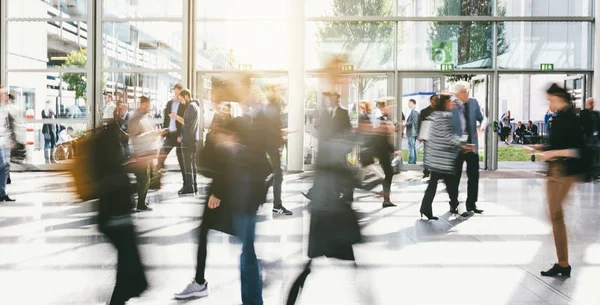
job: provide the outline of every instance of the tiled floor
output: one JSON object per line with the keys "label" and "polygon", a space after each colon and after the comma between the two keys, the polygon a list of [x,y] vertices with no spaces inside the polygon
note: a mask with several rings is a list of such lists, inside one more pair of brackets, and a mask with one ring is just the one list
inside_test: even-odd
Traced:
{"label": "tiled floor", "polygon": [[[361,214],[363,230],[368,242],[356,247],[359,270],[337,260],[317,259],[298,304],[452,304],[497,305],[600,304],[600,184],[580,184],[572,193],[566,209],[573,275],[570,279],[541,278],[538,272],[555,261],[551,228],[546,218],[544,181],[540,179],[483,179],[481,181],[479,206],[486,214],[459,221],[446,213],[448,199],[442,184],[434,205],[434,213],[441,216],[440,221],[426,222],[419,219],[418,208],[426,185],[419,181],[395,181],[392,199],[399,207],[380,210],[380,199],[358,191],[355,207]],[[70,189],[69,176],[59,173],[15,173],[8,192],[19,201],[0,205],[0,304],[102,304],[108,297],[114,283],[116,257],[113,249],[95,229],[93,204],[76,203]],[[151,194],[154,211],[134,215],[140,239],[142,255],[151,287],[140,299],[131,300],[130,304],[241,304],[238,269],[239,246],[233,238],[217,233],[210,235],[207,277],[212,293],[208,298],[183,302],[172,301],[172,294],[183,288],[194,275],[197,227],[201,219],[202,197],[177,197],[176,192],[180,185],[178,173],[169,173],[163,190]],[[309,216],[305,209],[306,201],[299,192],[310,188],[311,180],[287,181],[285,188],[285,204],[295,215],[271,217],[269,203],[263,207],[257,230],[257,251],[265,266],[266,285],[263,293],[266,304],[282,304],[290,285],[305,261]],[[461,187],[463,200],[466,182]]]}

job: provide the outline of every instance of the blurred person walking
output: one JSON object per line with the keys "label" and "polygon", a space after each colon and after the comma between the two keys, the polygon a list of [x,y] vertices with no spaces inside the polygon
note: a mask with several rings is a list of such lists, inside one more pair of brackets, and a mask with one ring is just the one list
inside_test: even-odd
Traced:
{"label": "blurred person walking", "polygon": [[11,155],[11,149],[14,144],[13,138],[15,138],[13,134],[14,130],[9,127],[9,120],[10,112],[8,102],[8,97],[5,88],[0,84],[0,202],[5,202],[16,201],[9,197],[6,190],[7,180],[9,176]]}
{"label": "blurred person walking", "polygon": [[184,115],[180,116],[175,113],[170,113],[171,120],[175,120],[182,125],[180,137],[177,140],[181,145],[183,156],[184,188],[178,193],[182,195],[189,194],[195,194],[198,190],[197,184],[196,161],[196,155],[198,143],[200,139],[200,111],[196,102],[192,100],[190,91],[186,89],[182,89],[177,98],[181,102],[181,106],[185,108]]}
{"label": "blurred person walking", "polygon": [[[338,93],[323,93],[324,101],[324,108],[321,112],[319,119],[318,132],[319,144],[322,141],[349,139],[353,138],[352,129],[349,117],[348,110],[340,106],[339,102],[340,96]],[[346,156],[353,148],[348,148],[347,151],[343,150],[335,150],[330,152],[337,154],[331,157],[337,159],[341,164],[345,164],[348,167]],[[345,179],[348,183],[344,190],[342,195],[347,199],[345,200],[352,202],[353,200],[353,192],[354,182],[350,182],[350,179]],[[312,191],[312,187],[308,192],[303,194],[307,199],[311,200]],[[347,168],[349,174],[351,169]]]}
{"label": "blurred person walking", "polygon": [[500,120],[501,126],[501,130],[500,134],[501,140],[502,141],[507,145],[509,145],[509,143],[508,139],[510,134],[511,134],[512,128],[512,121],[515,119],[511,117],[511,113],[512,112],[508,111],[504,114],[503,114]]}
{"label": "blurred person walking", "polygon": [[[255,250],[254,243],[258,208],[266,201],[266,178],[271,172],[271,167],[267,157],[267,147],[280,141],[280,131],[268,124],[267,114],[259,98],[259,94],[250,90],[251,83],[249,75],[243,75],[240,87],[236,90],[244,112],[243,116],[231,119],[215,138],[216,144],[216,154],[224,160],[221,174],[226,178],[222,192],[212,192],[208,200],[208,209],[221,209],[222,203],[231,213],[233,232],[242,242],[242,252],[240,256],[240,271],[242,304],[247,305],[263,305],[261,272]],[[207,286],[199,283],[203,280],[197,278],[175,297],[184,298],[208,293],[208,291],[203,292]],[[199,266],[201,252],[202,247],[199,247]]]}
{"label": "blurred person walking", "polygon": [[[281,151],[285,142],[282,134],[279,142],[273,142],[267,149],[267,153],[271,164],[272,172],[268,184],[273,186],[273,214],[286,215],[293,215],[293,212],[283,206],[281,197],[283,180],[283,172],[281,166]],[[279,130],[283,133],[284,127],[282,117],[282,100],[281,95],[277,88],[272,88],[267,97],[268,104],[265,110],[268,115],[269,123],[270,128],[274,128]]]}
{"label": "blurred person walking", "polygon": [[590,176],[585,179],[590,180],[598,179],[600,174],[599,168],[600,166],[600,112],[594,110],[594,99],[589,97],[586,101],[586,106],[579,114],[583,130],[588,148],[592,153],[590,157],[592,158],[592,163],[594,168],[590,170],[589,175]]}
{"label": "blurred person walking", "polygon": [[[438,217],[433,216],[432,204],[435,197],[439,180],[444,180],[450,200],[451,211],[457,211],[459,203],[458,198],[458,178],[456,174],[456,156],[460,149],[463,153],[470,152],[474,149],[474,145],[460,139],[462,138],[455,134],[452,119],[452,112],[456,106],[449,95],[441,95],[432,99],[435,103],[432,108],[433,112],[428,116],[427,120],[431,122],[428,137],[425,141],[424,166],[430,173],[430,178],[429,183],[422,200],[420,209],[421,217],[425,215],[428,220],[437,220]],[[470,215],[465,211],[461,216],[466,217]]]}
{"label": "blurred person walking", "polygon": [[410,110],[408,117],[406,121],[406,133],[408,140],[409,159],[408,164],[416,164],[417,157],[416,140],[418,136],[419,127],[418,122],[419,124],[419,112],[415,109],[416,105],[416,101],[413,99],[409,99],[408,106]]}
{"label": "blurred person walking", "polygon": [[[419,116],[419,120],[418,124],[419,128],[419,131],[421,131],[421,126],[422,122],[428,118],[434,110],[433,110],[439,98],[439,95],[433,95],[431,96],[430,97],[430,105],[422,110]],[[427,179],[430,175],[430,171],[426,168],[424,168],[423,173],[423,179]],[[423,142],[423,139],[419,138],[418,138],[420,142]]]}
{"label": "blurred person walking", "polygon": [[138,196],[136,208],[137,212],[153,210],[146,204],[146,198],[150,183],[150,177],[152,157],[156,154],[156,147],[157,137],[161,134],[162,130],[155,130],[148,116],[148,113],[151,107],[151,102],[148,97],[142,96],[139,100],[139,108],[135,111],[130,120],[128,128],[131,141],[131,150],[137,164],[135,174],[137,182],[137,186]]}
{"label": "blurred person walking", "polygon": [[[94,152],[89,160],[93,164],[88,164],[93,170],[99,200],[97,218],[99,231],[103,233],[117,250],[117,262],[116,283],[108,305],[124,305],[130,298],[137,297],[146,290],[148,285],[142,265],[138,248],[138,243],[133,222],[130,215],[131,211],[131,190],[127,173],[124,166],[126,159],[119,138],[119,127],[114,120],[108,120],[105,125],[94,136],[93,146],[85,152]],[[147,160],[140,158],[128,165],[135,170],[142,170],[147,167]]]}
{"label": "blurred person walking", "polygon": [[[458,179],[456,186],[458,193],[458,188],[463,169],[463,165],[466,161],[467,167],[467,174],[468,180],[466,206],[467,211],[479,214],[483,213],[483,210],[477,208],[479,181],[478,131],[484,131],[486,128],[486,120],[483,115],[479,104],[477,100],[473,98],[469,98],[470,82],[460,81],[453,85],[453,93],[457,100],[457,106],[453,111],[453,123],[456,134],[463,137],[467,144],[473,144],[473,150],[464,150],[457,155],[455,168]],[[450,211],[454,214],[457,214],[459,210],[451,205]],[[477,122],[480,122],[480,128],[477,128]]]}
{"label": "blurred person walking", "polygon": [[540,272],[542,276],[570,276],[572,269],[569,262],[567,234],[564,219],[563,205],[567,200],[570,190],[577,180],[579,174],[586,171],[581,158],[585,144],[584,132],[572,101],[572,97],[568,91],[556,84],[552,84],[547,91],[547,98],[551,109],[554,115],[547,145],[532,146],[535,149],[544,151],[541,155],[548,165],[547,190],[547,196],[550,218],[552,225],[555,245],[558,261],[550,270]]}
{"label": "blurred person walking", "polygon": [[[160,170],[164,169],[164,163],[170,152],[175,148],[177,158],[182,177],[183,185],[185,182],[185,172],[184,168],[182,147],[180,141],[180,136],[182,131],[183,125],[176,120],[171,118],[171,114],[175,114],[181,117],[183,117],[185,113],[185,105],[180,101],[179,96],[180,93],[184,88],[182,84],[178,83],[173,86],[173,99],[168,102],[164,110],[162,128],[166,129],[163,135],[164,137],[162,147],[159,152],[157,169]],[[152,189],[158,189],[160,184],[160,179],[155,179],[156,183],[152,185]],[[180,193],[184,190],[185,185],[177,192]]]}

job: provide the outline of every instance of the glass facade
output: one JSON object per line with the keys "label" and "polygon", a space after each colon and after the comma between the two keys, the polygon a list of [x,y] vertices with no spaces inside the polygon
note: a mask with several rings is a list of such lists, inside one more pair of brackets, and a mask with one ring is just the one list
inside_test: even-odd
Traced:
{"label": "glass facade", "polygon": [[[17,97],[16,103],[23,109],[35,113],[35,149],[42,150],[45,145],[38,128],[51,120],[45,117],[50,108],[56,117],[52,123],[76,127],[82,131],[98,123],[104,106],[103,93],[110,93],[123,97],[131,110],[136,109],[138,97],[145,95],[153,100],[153,111],[158,122],[165,103],[170,99],[172,86],[179,82],[192,89],[210,108],[211,77],[242,70],[250,70],[256,74],[254,84],[263,89],[275,84],[285,91],[289,109],[295,109],[287,90],[298,85],[290,83],[292,70],[297,68],[291,54],[302,54],[305,80],[302,85],[304,114],[288,114],[304,116],[304,160],[311,149],[310,123],[320,102],[320,92],[327,90],[321,68],[331,55],[346,55],[350,64],[344,71],[348,80],[334,89],[342,95],[341,102],[351,110],[361,100],[388,100],[395,110],[394,117],[399,121],[408,96],[423,97],[425,93],[447,90],[452,82],[459,79],[469,80],[492,122],[509,108],[517,109],[521,120],[538,120],[543,102],[537,92],[541,87],[540,82],[555,81],[573,87],[574,95],[590,96],[593,62],[594,8],[592,0],[291,0],[222,0],[5,0],[1,6],[2,48],[1,80]],[[555,71],[540,71],[541,64],[553,64]],[[494,150],[490,131],[485,148]],[[30,162],[34,164],[44,160],[38,156]],[[497,159],[495,155],[486,151],[485,156]],[[395,141],[402,146],[401,133]]]}

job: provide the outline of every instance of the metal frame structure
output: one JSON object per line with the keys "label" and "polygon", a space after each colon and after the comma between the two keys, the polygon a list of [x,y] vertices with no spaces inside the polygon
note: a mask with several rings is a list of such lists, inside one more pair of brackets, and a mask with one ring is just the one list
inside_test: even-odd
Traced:
{"label": "metal frame structure", "polygon": [[[595,81],[594,71],[596,42],[595,13],[598,9],[593,0],[587,0],[591,16],[498,16],[499,0],[491,0],[492,8],[492,16],[399,16],[398,0],[393,0],[393,16],[306,16],[305,10],[290,10],[296,19],[301,18],[305,24],[312,22],[394,22],[394,31],[393,66],[389,69],[369,69],[353,71],[347,74],[385,74],[388,79],[388,92],[397,98],[398,109],[402,109],[402,77],[413,78],[439,76],[454,74],[484,74],[490,77],[489,92],[488,117],[493,118],[499,117],[499,80],[502,75],[513,74],[584,74],[588,78],[584,88],[591,94]],[[86,73],[90,84],[87,90],[87,99],[96,102],[88,107],[88,125],[99,123],[99,112],[102,108],[102,84],[103,74],[107,72],[140,74],[145,73],[181,73],[183,83],[199,95],[202,75],[215,75],[236,72],[238,70],[196,70],[197,54],[196,30],[198,22],[262,22],[269,21],[286,22],[291,18],[218,18],[197,16],[196,8],[204,2],[214,0],[181,0],[183,11],[181,17],[143,17],[129,18],[105,17],[103,13],[103,1],[87,0],[87,17],[63,18],[63,14],[55,18],[8,17],[8,3],[16,0],[2,0],[0,4],[0,83],[7,84],[9,73]],[[498,25],[502,22],[583,22],[590,23],[588,60],[589,66],[582,69],[559,69],[552,72],[541,72],[536,69],[499,69],[498,64],[498,50],[495,42],[492,53],[492,67],[484,69],[468,69],[445,72],[437,70],[418,69],[414,70],[400,69],[398,63],[398,44],[399,24],[405,22],[446,22],[450,23],[469,22],[488,22],[492,24],[492,40],[498,41]],[[28,22],[59,22],[78,21],[87,23],[88,39],[88,65],[84,68],[56,68],[38,69],[8,68],[7,63],[8,48],[6,44],[7,38],[8,24],[15,21]],[[181,69],[120,68],[104,67],[102,62],[103,52],[103,26],[104,22],[176,22],[182,25]],[[488,131],[486,147],[485,169],[497,169],[497,132]],[[289,69],[252,71],[258,76],[271,77],[289,77],[291,73]],[[323,71],[318,69],[304,69],[304,76],[319,76]],[[300,37],[291,37],[290,44],[305,46],[304,35]],[[61,119],[53,122],[65,121],[76,123],[84,120]],[[297,6],[301,0],[287,0]],[[46,120],[35,120],[35,123],[44,123]]]}

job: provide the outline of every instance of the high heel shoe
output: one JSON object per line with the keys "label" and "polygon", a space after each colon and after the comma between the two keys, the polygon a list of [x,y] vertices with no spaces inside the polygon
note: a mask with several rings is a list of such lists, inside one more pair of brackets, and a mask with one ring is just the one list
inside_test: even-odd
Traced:
{"label": "high heel shoe", "polygon": [[422,219],[423,215],[425,215],[426,216],[428,220],[437,220],[440,218],[430,215],[429,215],[425,213],[425,214],[422,212],[420,212],[421,216]]}
{"label": "high heel shoe", "polygon": [[555,276],[562,275],[560,276],[570,277],[571,271],[572,270],[571,266],[563,267],[558,264],[554,264],[552,268],[546,271],[542,271],[541,274],[543,276]]}

